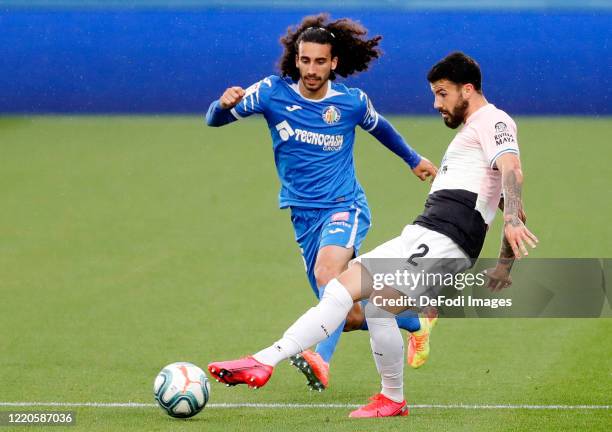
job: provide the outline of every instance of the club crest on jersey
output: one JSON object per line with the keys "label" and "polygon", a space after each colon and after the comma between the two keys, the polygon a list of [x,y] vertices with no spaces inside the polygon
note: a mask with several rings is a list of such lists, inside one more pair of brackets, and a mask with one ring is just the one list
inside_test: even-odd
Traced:
{"label": "club crest on jersey", "polygon": [[340,111],[334,106],[328,106],[324,111],[322,117],[324,121],[328,124],[332,124],[336,123],[340,120],[341,116]]}
{"label": "club crest on jersey", "polygon": [[506,124],[502,122],[499,122],[495,124],[495,129],[497,133],[505,132],[507,129],[507,128]]}

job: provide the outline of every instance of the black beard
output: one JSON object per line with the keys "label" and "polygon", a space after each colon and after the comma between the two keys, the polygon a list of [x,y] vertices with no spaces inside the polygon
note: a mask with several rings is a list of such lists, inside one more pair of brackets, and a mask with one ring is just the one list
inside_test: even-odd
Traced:
{"label": "black beard", "polygon": [[307,89],[312,92],[315,92],[321,89],[326,84],[329,77],[329,75],[326,77],[322,77],[320,81],[319,80],[319,84],[316,88],[312,89],[308,88],[303,80],[307,77],[299,75],[302,80],[303,86]]}
{"label": "black beard", "polygon": [[462,98],[453,109],[452,113],[447,113],[449,118],[445,118],[444,122],[446,126],[452,129],[456,129],[462,124],[465,119],[465,114],[468,108],[468,102]]}

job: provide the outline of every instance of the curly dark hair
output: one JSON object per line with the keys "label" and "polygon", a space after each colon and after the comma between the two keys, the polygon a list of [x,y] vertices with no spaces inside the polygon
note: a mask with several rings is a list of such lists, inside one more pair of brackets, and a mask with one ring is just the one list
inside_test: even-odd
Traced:
{"label": "curly dark hair", "polygon": [[279,62],[279,66],[282,76],[289,76],[295,81],[299,80],[300,76],[299,70],[295,64],[299,43],[303,41],[324,44],[330,44],[332,48],[332,57],[338,57],[338,63],[336,69],[330,73],[330,79],[334,81],[337,73],[344,78],[355,73],[367,70],[371,61],[376,58],[383,54],[378,45],[383,36],[378,35],[370,39],[363,38],[369,31],[360,24],[347,18],[342,18],[329,23],[329,14],[322,14],[305,17],[300,24],[294,27],[289,27],[286,35],[281,38],[280,42],[285,49]]}

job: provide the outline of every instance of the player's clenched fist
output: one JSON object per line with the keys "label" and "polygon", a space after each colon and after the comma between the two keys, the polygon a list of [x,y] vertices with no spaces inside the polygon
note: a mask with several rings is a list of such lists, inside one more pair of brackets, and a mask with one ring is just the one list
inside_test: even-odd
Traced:
{"label": "player's clenched fist", "polygon": [[238,86],[234,86],[227,89],[225,91],[222,95],[219,100],[219,104],[221,108],[226,109],[230,109],[237,105],[241,101],[245,94],[245,90]]}
{"label": "player's clenched fist", "polygon": [[437,174],[437,167],[433,164],[427,159],[422,157],[420,162],[412,171],[417,177],[423,181],[430,177],[434,178]]}

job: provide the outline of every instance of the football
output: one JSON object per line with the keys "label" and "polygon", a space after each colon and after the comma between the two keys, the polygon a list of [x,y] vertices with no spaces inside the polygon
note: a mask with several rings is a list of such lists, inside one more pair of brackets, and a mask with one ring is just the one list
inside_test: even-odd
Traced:
{"label": "football", "polygon": [[210,384],[204,371],[195,365],[187,362],[177,362],[165,366],[156,377],[154,383],[154,393],[155,399],[161,408],[169,415],[176,418],[186,418],[194,416],[202,410],[206,405],[209,399],[210,391]]}

